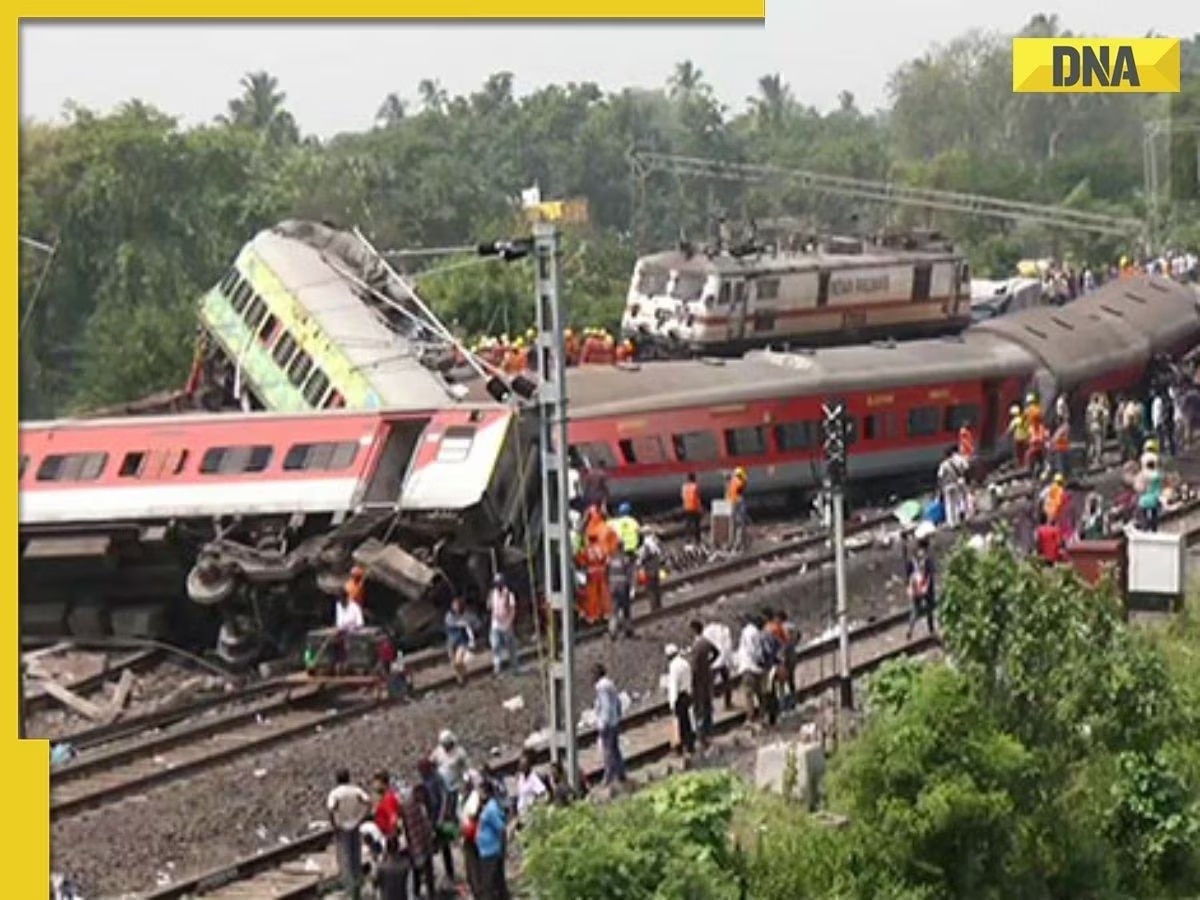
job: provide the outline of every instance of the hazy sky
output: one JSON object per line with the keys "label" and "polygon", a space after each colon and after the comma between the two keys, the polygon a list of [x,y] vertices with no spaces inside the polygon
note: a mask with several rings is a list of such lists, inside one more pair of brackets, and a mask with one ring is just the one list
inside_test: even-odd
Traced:
{"label": "hazy sky", "polygon": [[763,73],[780,72],[799,99],[824,109],[833,105],[840,90],[851,90],[866,110],[886,103],[886,78],[900,63],[973,27],[1012,33],[1037,11],[1056,12],[1065,26],[1076,31],[1111,36],[1139,36],[1149,31],[1184,36],[1200,32],[1200,4],[1193,0],[1151,0],[1103,5],[1090,0],[1059,0],[1053,10],[1005,2],[979,3],[960,0],[840,0],[773,0],[765,25],[560,25],[284,24],[22,24],[20,54],[22,115],[44,120],[58,117],[68,98],[103,111],[135,96],[191,123],[213,118],[239,90],[238,81],[247,71],[266,69],[278,78],[302,130],[323,136],[369,127],[383,98],[392,90],[413,101],[419,80],[434,76],[452,93],[470,92],[494,71],[513,71],[518,94],[550,82],[592,80],[607,88],[663,85],[676,62],[690,58],[707,76],[723,102],[740,109]]}

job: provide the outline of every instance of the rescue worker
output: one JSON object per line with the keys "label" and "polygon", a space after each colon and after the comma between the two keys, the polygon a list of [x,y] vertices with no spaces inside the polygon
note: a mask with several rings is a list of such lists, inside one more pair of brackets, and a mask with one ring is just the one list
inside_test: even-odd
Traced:
{"label": "rescue worker", "polygon": [[1068,500],[1068,496],[1064,476],[1060,473],[1054,476],[1046,491],[1043,506],[1043,512],[1047,521],[1061,527]]}
{"label": "rescue worker", "polygon": [[695,472],[688,472],[681,490],[682,507],[685,520],[686,532],[691,543],[699,545],[702,540],[701,530],[703,513],[701,493]]}
{"label": "rescue worker", "polygon": [[1010,408],[1010,421],[1007,430],[1013,441],[1013,456],[1015,465],[1018,469],[1024,467],[1028,450],[1030,434],[1028,423],[1024,413],[1018,404],[1013,404]]}
{"label": "rescue worker", "polygon": [[624,363],[633,361],[635,354],[635,349],[633,343],[627,339],[619,343],[616,348],[615,355],[615,363]]}
{"label": "rescue worker", "polygon": [[589,531],[585,550],[581,562],[586,572],[586,582],[584,604],[581,613],[587,623],[593,624],[610,619],[612,612],[612,602],[608,579],[609,554],[596,531]]}
{"label": "rescue worker", "polygon": [[1137,501],[1139,526],[1146,531],[1156,532],[1161,508],[1161,497],[1164,484],[1164,479],[1157,453],[1146,453],[1142,459],[1142,469],[1138,476],[1136,484],[1138,495]]}
{"label": "rescue worker", "polygon": [[726,500],[730,503],[733,523],[733,545],[735,549],[743,549],[746,542],[746,530],[748,523],[744,495],[749,480],[745,468],[737,467],[728,483],[726,493]]}
{"label": "rescue worker", "polygon": [[1063,536],[1060,528],[1055,524],[1049,521],[1044,511],[1039,514],[1039,524],[1035,534],[1035,545],[1038,558],[1047,565],[1054,565],[1066,560]]}
{"label": "rescue worker", "polygon": [[628,563],[632,565],[641,543],[641,526],[637,519],[633,516],[631,503],[623,502],[618,505],[617,517],[609,522],[609,526],[616,534],[620,540],[620,545]]}
{"label": "rescue worker", "polygon": [[1056,424],[1060,424],[1069,423],[1070,413],[1069,402],[1066,393],[1059,393],[1055,401],[1055,420]]}
{"label": "rescue worker", "polygon": [[1040,402],[1036,394],[1030,393],[1026,398],[1025,414],[1026,420],[1031,430],[1042,424],[1043,420]]}
{"label": "rescue worker", "polygon": [[567,366],[574,366],[579,364],[580,344],[579,339],[573,330],[569,328],[564,330],[565,352],[565,361]]}
{"label": "rescue worker", "polygon": [[1144,418],[1142,405],[1134,398],[1130,398],[1125,404],[1121,417],[1122,441],[1125,448],[1125,460],[1132,460],[1137,459],[1139,450],[1143,443],[1143,422]]}
{"label": "rescue worker", "polygon": [[609,637],[614,638],[621,636],[632,637],[631,610],[633,564],[631,558],[626,552],[619,552],[608,555],[607,572],[608,587],[612,601],[613,613],[609,623]]}
{"label": "rescue worker", "polygon": [[642,532],[642,543],[638,553],[638,565],[645,582],[639,579],[635,587],[635,598],[643,585],[648,590],[651,609],[657,610],[662,608],[661,584],[663,557],[663,551],[656,534],[650,528]]}
{"label": "rescue worker", "polygon": [[1049,437],[1046,427],[1039,418],[1035,425],[1031,419],[1029,444],[1024,467],[1037,477],[1046,464],[1046,447]]}

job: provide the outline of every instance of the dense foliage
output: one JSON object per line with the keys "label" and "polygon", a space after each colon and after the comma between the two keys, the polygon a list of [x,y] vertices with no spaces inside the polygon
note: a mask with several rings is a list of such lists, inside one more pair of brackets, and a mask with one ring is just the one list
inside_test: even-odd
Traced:
{"label": "dense foliage", "polygon": [[[305,136],[286,108],[286,95],[269,73],[248,74],[226,112],[209,125],[190,128],[134,99],[107,116],[69,105],[61,124],[24,123],[21,130],[20,231],[30,238],[58,245],[52,261],[32,246],[22,245],[22,412],[27,417],[131,398],[180,382],[189,360],[193,304],[255,230],[289,216],[313,217],[362,227],[381,248],[457,246],[511,233],[518,191],[537,181],[546,197],[587,197],[593,223],[567,242],[570,315],[576,324],[615,324],[636,251],[663,248],[683,233],[704,237],[718,208],[737,218],[789,217],[819,228],[856,228],[925,220],[925,216],[814,193],[793,179],[748,187],[658,172],[634,178],[627,157],[631,148],[795,168],[1141,215],[1143,122],[1169,116],[1200,118],[1200,77],[1169,107],[1164,97],[1012,95],[1007,37],[971,33],[902,65],[890,82],[891,108],[871,115],[844,93],[839,108],[823,115],[802,102],[779,75],[765,75],[744,113],[723,109],[695,64],[680,62],[663,90],[630,89],[606,94],[593,84],[552,85],[517,99],[511,73],[496,73],[471,95],[450,97],[434,80],[421,81],[412,106],[395,93],[384,98],[373,128],[323,141]],[[527,271],[475,266],[427,276],[422,283],[445,315],[466,330],[523,328],[531,316]],[[930,220],[966,243],[980,270],[1006,271],[1023,253],[1068,253],[1099,260],[1128,247],[982,219],[942,214]],[[1173,169],[1162,145],[1163,195],[1195,196],[1195,132],[1177,136]],[[1162,208],[1178,240],[1200,240],[1196,204],[1181,201]],[[1037,16],[1025,29],[1030,35],[1060,32],[1056,21]],[[1185,68],[1200,72],[1200,42],[1185,45]]]}
{"label": "dense foliage", "polygon": [[[784,801],[748,792],[724,772],[691,775],[605,807],[551,811],[529,835],[528,876],[539,896],[587,899],[616,896],[674,898],[742,896],[763,900],[800,900],[804,898],[942,900],[1195,897],[1200,886],[1200,667],[1195,656],[1200,623],[1192,609],[1166,630],[1144,631],[1124,624],[1114,591],[1085,587],[1069,573],[1052,572],[1001,549],[982,555],[963,548],[950,559],[944,575],[944,639],[951,665],[892,664],[873,678],[864,732],[834,761],[828,803],[848,821],[834,828]],[[713,860],[721,873],[701,891],[673,873],[710,872]]]}

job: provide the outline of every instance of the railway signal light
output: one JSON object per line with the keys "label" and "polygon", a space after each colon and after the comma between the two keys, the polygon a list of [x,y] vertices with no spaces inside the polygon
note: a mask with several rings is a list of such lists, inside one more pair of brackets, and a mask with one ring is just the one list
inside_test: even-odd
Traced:
{"label": "railway signal light", "polygon": [[533,249],[533,238],[519,238],[511,240],[503,240],[481,243],[477,246],[477,255],[484,257],[499,256],[505,263],[528,257]]}
{"label": "railway signal light", "polygon": [[824,451],[830,480],[835,485],[839,485],[846,474],[847,460],[847,425],[844,407],[840,402],[832,405],[823,404],[822,409],[824,420]]}

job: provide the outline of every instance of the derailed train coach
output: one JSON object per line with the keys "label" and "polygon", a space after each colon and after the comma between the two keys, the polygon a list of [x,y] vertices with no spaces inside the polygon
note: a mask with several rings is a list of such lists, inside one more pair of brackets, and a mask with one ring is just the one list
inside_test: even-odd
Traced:
{"label": "derailed train coach", "polygon": [[570,441],[579,467],[605,464],[614,496],[630,500],[676,502],[682,478],[694,471],[708,497],[720,492],[724,478],[737,466],[749,470],[749,495],[812,490],[823,478],[822,403],[843,401],[850,418],[848,473],[853,484],[933,471],[965,422],[974,428],[981,457],[992,462],[1009,451],[1005,437],[1008,408],[1034,389],[1047,406],[1061,393],[1067,397],[1080,440],[1088,397],[1096,390],[1114,396],[1145,391],[1156,370],[1200,345],[1200,316],[1195,289],[1164,278],[1145,276],[1114,283],[1062,307],[1036,308],[976,325],[959,335],[937,339],[881,343],[794,352],[752,352],[736,360],[706,359],[583,369],[568,374],[571,403]]}
{"label": "derailed train coach", "polygon": [[161,416],[23,423],[20,432],[21,633],[190,637],[197,642],[214,641],[228,661],[241,661],[294,648],[310,626],[327,624],[352,565],[369,573],[369,607],[375,619],[401,637],[416,638],[437,624],[451,593],[482,594],[494,570],[520,566],[532,538],[524,529],[540,486],[531,425],[510,408],[494,404],[462,406],[433,413],[358,411]]}

